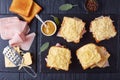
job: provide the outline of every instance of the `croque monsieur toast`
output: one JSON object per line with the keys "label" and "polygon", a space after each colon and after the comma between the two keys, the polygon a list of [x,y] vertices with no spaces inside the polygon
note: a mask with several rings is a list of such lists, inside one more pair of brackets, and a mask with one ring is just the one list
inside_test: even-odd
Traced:
{"label": "croque monsieur toast", "polygon": [[77,58],[78,58],[84,70],[88,68],[92,68],[97,67],[103,68],[108,66],[110,66],[105,64],[108,64],[108,59],[110,56],[110,55],[106,50],[104,47],[95,45],[96,44],[90,43],[88,44],[87,44],[80,48],[76,51]]}
{"label": "croque monsieur toast", "polygon": [[106,17],[102,16],[97,18],[96,18],[91,22],[90,27],[90,32],[92,32],[94,39],[95,37],[96,42],[99,42],[103,40],[112,38],[112,37],[116,36],[117,32],[116,33],[115,26],[114,27],[113,22],[110,17],[104,16]]}
{"label": "croque monsieur toast", "polygon": [[63,37],[67,42],[71,42],[78,43],[80,42],[80,40],[85,32],[86,32],[85,29],[85,22],[84,22],[80,19],[74,17],[74,18],[69,17],[65,17],[64,16],[63,21],[61,25],[61,27],[58,33],[59,38],[60,37]]}
{"label": "croque monsieur toast", "polygon": [[71,62],[70,58],[71,60],[71,51],[69,49],[65,48],[64,47],[60,45],[55,45],[57,46],[53,46],[50,48],[46,59],[45,58],[47,65],[47,67],[54,68],[57,70],[61,70],[59,69],[67,71],[69,70],[69,65]]}

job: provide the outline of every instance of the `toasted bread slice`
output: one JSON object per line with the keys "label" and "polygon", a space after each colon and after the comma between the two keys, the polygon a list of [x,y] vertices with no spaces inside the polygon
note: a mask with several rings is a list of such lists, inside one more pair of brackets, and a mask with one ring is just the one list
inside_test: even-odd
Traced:
{"label": "toasted bread slice", "polygon": [[20,14],[24,16],[29,16],[30,11],[33,4],[33,0],[12,0],[12,3],[9,9],[10,11],[15,13]]}
{"label": "toasted bread slice", "polygon": [[99,53],[100,53],[101,57],[100,63],[99,61],[97,64],[91,66],[91,68],[97,67],[104,68],[106,66],[104,66],[108,60],[108,59],[110,56],[110,55],[107,50],[103,47],[102,46],[97,48]]}
{"label": "toasted bread slice", "polygon": [[47,64],[47,67],[54,68],[57,70],[61,69],[62,70],[68,71],[69,69],[69,65],[71,62],[70,58],[71,60],[71,51],[68,49],[63,47],[53,46],[49,49],[49,50],[46,60]]}
{"label": "toasted bread slice", "polygon": [[103,16],[99,17],[95,19],[91,22],[90,28],[90,32],[92,32],[94,39],[95,37],[96,42],[100,42],[100,41],[111,38],[115,36],[116,36],[117,32],[116,33],[115,26],[114,27],[113,22],[110,17],[106,16],[104,16],[106,17]]}
{"label": "toasted bread slice", "polygon": [[33,2],[33,5],[30,12],[29,16],[26,16],[19,14],[22,18],[28,22],[32,22],[31,21],[35,16],[35,15],[41,11],[42,9],[37,3]]}
{"label": "toasted bread slice", "polygon": [[103,47],[98,47],[98,50],[102,58],[101,61],[96,64],[98,67],[102,68],[103,67],[110,56],[110,55],[107,50]]}
{"label": "toasted bread slice", "polygon": [[82,47],[78,49],[76,53],[77,57],[79,60],[84,70],[90,67],[95,64],[96,64],[101,60],[101,56],[98,51],[97,48],[98,47],[94,44],[92,43],[88,43],[90,44],[87,44]]}
{"label": "toasted bread slice", "polygon": [[58,33],[59,37],[63,37],[67,42],[72,42],[79,43],[81,38],[82,38],[83,34],[83,33],[85,30],[85,21],[84,23],[81,19],[68,17],[64,17],[63,20],[62,24],[61,25],[60,31]]}

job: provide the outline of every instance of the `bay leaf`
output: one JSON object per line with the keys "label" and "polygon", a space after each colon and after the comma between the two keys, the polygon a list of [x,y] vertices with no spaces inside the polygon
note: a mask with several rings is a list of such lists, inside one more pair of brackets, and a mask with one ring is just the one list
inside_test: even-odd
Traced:
{"label": "bay leaf", "polygon": [[60,6],[59,9],[59,10],[63,11],[67,11],[71,9],[76,6],[79,6],[77,5],[68,4],[64,4]]}
{"label": "bay leaf", "polygon": [[60,23],[59,19],[58,18],[58,17],[51,15],[51,18],[52,16],[54,20],[57,25],[61,24]]}
{"label": "bay leaf", "polygon": [[45,42],[40,48],[40,52],[42,52],[46,50],[49,46],[49,42]]}

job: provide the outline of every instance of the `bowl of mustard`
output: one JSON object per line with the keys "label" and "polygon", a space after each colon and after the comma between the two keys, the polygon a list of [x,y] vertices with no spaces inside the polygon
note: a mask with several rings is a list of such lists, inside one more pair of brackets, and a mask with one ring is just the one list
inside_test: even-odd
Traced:
{"label": "bowl of mustard", "polygon": [[44,22],[45,23],[41,25],[41,32],[44,33],[42,34],[46,36],[50,36],[54,35],[57,29],[57,27],[55,23],[56,22],[54,22],[51,20],[47,20]]}

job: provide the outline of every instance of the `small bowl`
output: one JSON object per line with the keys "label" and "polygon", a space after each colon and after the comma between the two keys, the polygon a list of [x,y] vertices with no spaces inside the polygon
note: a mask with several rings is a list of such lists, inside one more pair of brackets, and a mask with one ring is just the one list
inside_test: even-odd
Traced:
{"label": "small bowl", "polygon": [[96,4],[95,7],[96,5],[96,10],[94,11],[95,10],[91,11],[92,10],[88,9],[87,5],[88,1],[91,1],[89,0],[85,0],[85,2],[84,7],[86,11],[91,12],[96,12],[98,9],[99,5],[97,0],[95,0]]}
{"label": "small bowl", "polygon": [[50,22],[54,25],[55,29],[52,34],[46,34],[43,30],[43,28],[44,24],[41,25],[41,30],[42,34],[46,36],[50,36],[54,35],[57,29],[57,27],[55,23],[56,22],[54,22],[51,20],[47,20],[43,23],[47,24],[45,23]]}

